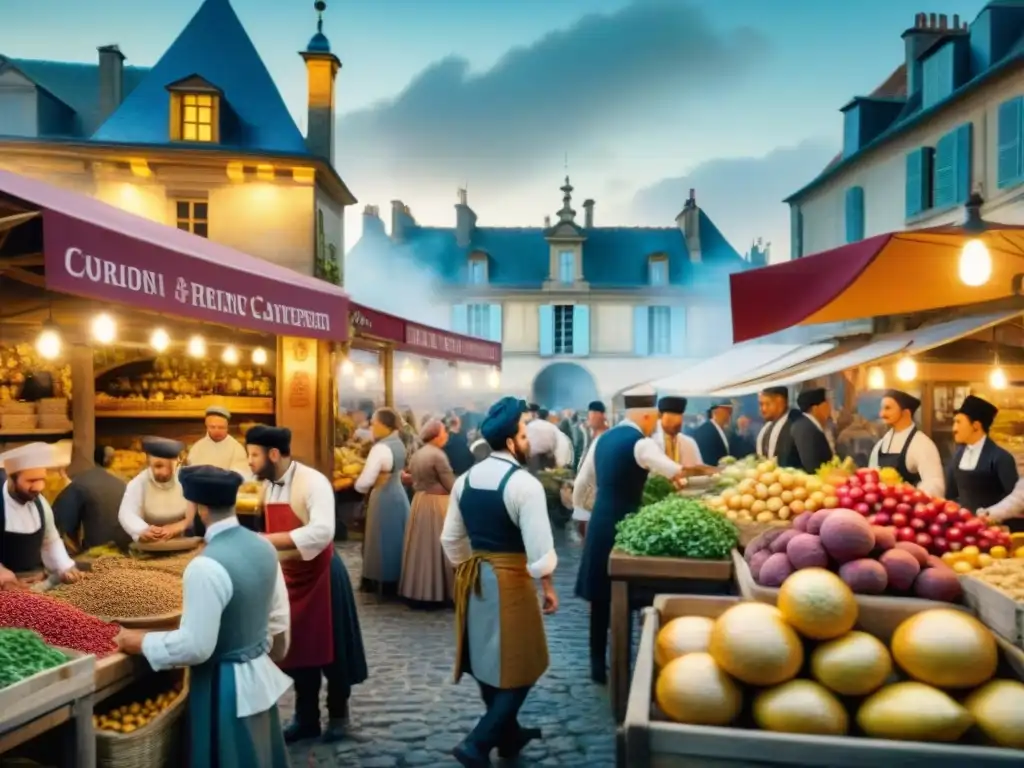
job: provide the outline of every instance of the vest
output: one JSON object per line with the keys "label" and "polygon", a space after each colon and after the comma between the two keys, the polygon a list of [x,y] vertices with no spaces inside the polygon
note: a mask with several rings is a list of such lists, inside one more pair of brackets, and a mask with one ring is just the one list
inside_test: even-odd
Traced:
{"label": "vest", "polygon": [[634,453],[636,444],[644,437],[640,430],[630,425],[620,425],[604,433],[594,448],[594,456],[596,480],[596,497],[593,511],[595,515],[609,512],[618,520],[637,510],[641,504],[644,486],[649,472],[637,464]]}
{"label": "vest", "polygon": [[476,552],[513,553],[525,552],[521,531],[511,520],[504,499],[504,492],[509,480],[521,468],[501,459],[490,457],[481,463],[485,465],[497,462],[508,468],[496,489],[479,489],[472,487],[473,468],[467,473],[458,503],[471,546]]}

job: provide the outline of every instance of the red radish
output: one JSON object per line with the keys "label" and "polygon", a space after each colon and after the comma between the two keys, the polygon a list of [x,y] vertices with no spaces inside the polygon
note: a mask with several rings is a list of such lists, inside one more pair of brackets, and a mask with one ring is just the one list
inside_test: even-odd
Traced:
{"label": "red radish", "polygon": [[880,499],[877,493],[869,492],[865,492],[863,498],[864,502],[870,505],[875,505],[879,503]]}
{"label": "red radish", "polygon": [[963,523],[967,522],[973,519],[974,517],[973,513],[966,509],[959,509],[958,514],[960,522]]}
{"label": "red radish", "polygon": [[900,502],[895,506],[895,511],[908,516],[913,513],[913,507],[909,504]]}
{"label": "red radish", "polygon": [[848,495],[853,502],[856,503],[862,501],[864,498],[865,492],[860,488],[856,487],[852,487],[849,491]]}
{"label": "red radish", "polygon": [[891,497],[887,497],[882,500],[882,506],[889,510],[896,510],[899,504],[895,498]]}

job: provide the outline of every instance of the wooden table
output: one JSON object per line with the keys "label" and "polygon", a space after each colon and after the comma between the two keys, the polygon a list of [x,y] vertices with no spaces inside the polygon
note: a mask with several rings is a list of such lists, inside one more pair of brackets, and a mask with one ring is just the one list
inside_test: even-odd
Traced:
{"label": "wooden table", "polygon": [[733,568],[731,560],[718,561],[632,556],[615,549],[609,559],[609,573],[611,584],[610,629],[610,697],[617,724],[624,720],[629,689],[632,633],[632,612],[634,608],[651,604],[654,594],[731,594],[733,590]]}

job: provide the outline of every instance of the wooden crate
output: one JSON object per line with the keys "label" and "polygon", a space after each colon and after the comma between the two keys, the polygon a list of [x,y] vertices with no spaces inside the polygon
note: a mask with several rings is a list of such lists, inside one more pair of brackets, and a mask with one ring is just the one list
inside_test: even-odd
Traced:
{"label": "wooden crate", "polygon": [[67,663],[38,673],[13,685],[0,689],[0,735],[9,732],[49,712],[93,693],[95,689],[95,657],[71,651],[63,651],[70,657]]}
{"label": "wooden crate", "polygon": [[1024,648],[1024,603],[1016,601],[1008,595],[980,579],[968,574],[960,577],[965,595],[965,602],[992,631],[1019,648]]}
{"label": "wooden crate", "polygon": [[788,528],[792,526],[792,521],[774,521],[769,523],[736,523],[737,530],[739,531],[739,545],[741,550],[745,550],[748,545],[765,531],[776,528]]}
{"label": "wooden crate", "polygon": [[630,555],[616,548],[611,554],[609,561],[609,574],[612,579],[685,579],[719,581],[726,581],[733,577],[733,563],[729,560],[706,560],[660,557],[643,557]]}
{"label": "wooden crate", "polygon": [[[653,702],[655,675],[654,654],[655,640],[662,623],[680,616],[692,615],[715,618],[739,601],[735,598],[661,595],[656,598],[654,607],[645,609],[643,628],[625,721],[626,756],[622,765],[631,768],[707,768],[722,766],[807,766],[811,768],[862,768],[866,766],[899,766],[903,768],[980,768],[1024,765],[1024,755],[1021,751],[968,744],[936,744],[923,742],[879,740],[862,737],[831,737],[776,733],[738,727],[716,727],[683,725],[666,720]],[[1024,680],[1024,653],[997,637],[1009,673]],[[919,606],[904,605],[885,608],[893,625],[920,611]],[[889,635],[880,635],[881,639],[889,640]]]}

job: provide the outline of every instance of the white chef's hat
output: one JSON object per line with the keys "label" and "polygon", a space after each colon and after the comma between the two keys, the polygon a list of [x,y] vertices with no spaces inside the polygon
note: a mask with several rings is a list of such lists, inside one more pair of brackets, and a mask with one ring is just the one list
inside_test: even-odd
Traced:
{"label": "white chef's hat", "polygon": [[67,465],[50,444],[39,442],[21,446],[6,452],[0,455],[0,465],[8,475],[27,470],[45,468],[47,469]]}

